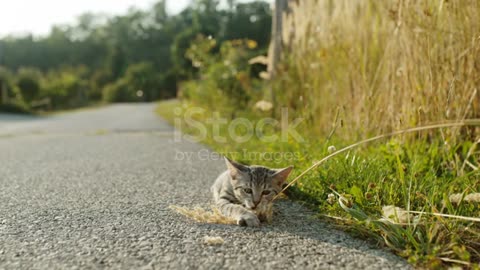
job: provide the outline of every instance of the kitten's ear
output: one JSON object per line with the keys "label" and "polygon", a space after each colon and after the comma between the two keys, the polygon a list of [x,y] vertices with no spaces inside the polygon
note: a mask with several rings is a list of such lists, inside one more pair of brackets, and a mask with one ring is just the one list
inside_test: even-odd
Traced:
{"label": "kitten's ear", "polygon": [[248,170],[247,166],[241,164],[231,160],[226,157],[225,158],[226,164],[232,178],[243,172],[247,172]]}
{"label": "kitten's ear", "polygon": [[275,173],[272,177],[275,184],[281,187],[286,181],[289,175],[293,169],[293,166],[289,166],[289,167],[281,169],[277,169]]}

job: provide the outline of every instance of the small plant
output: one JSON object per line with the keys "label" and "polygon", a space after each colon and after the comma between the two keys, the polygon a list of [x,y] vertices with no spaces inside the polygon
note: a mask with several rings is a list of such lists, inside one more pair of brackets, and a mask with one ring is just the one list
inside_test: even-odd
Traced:
{"label": "small plant", "polygon": [[[256,48],[255,42],[251,40],[239,40],[225,41],[219,46],[214,38],[199,36],[186,53],[186,57],[189,58],[193,65],[198,71],[198,80],[185,83],[182,88],[182,96],[194,103],[211,108],[219,108],[220,105],[223,111],[233,114],[257,100],[262,94],[260,81],[250,76],[250,66],[247,60],[255,55],[254,49]],[[214,50],[219,50],[219,53],[213,53]]]}

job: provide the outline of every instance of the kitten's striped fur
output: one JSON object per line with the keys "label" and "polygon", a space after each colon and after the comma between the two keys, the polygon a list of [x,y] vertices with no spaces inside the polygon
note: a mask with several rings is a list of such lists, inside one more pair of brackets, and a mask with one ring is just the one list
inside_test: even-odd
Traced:
{"label": "kitten's striped fur", "polygon": [[260,166],[246,166],[230,160],[226,158],[228,170],[221,174],[216,180],[211,189],[213,193],[215,204],[219,208],[223,215],[234,218],[240,226],[260,226],[260,221],[264,221],[266,217],[261,213],[255,214],[255,209],[267,209],[265,206],[272,203],[272,199],[281,191],[282,187],[293,167],[289,167],[282,169],[272,169]]}

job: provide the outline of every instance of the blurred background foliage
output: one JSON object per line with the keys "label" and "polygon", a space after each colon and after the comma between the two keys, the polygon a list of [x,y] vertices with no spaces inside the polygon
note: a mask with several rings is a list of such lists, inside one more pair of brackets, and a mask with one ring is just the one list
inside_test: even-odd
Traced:
{"label": "blurred background foliage", "polygon": [[[145,102],[176,97],[180,82],[197,78],[204,72],[216,75],[215,67],[206,64],[200,69],[194,66],[191,57],[186,57],[188,51],[196,51],[192,46],[204,39],[215,40],[214,46],[205,52],[213,55],[238,54],[230,57],[234,63],[241,53],[235,53],[227,47],[238,47],[227,40],[252,40],[256,47],[248,49],[249,55],[264,53],[268,45],[271,28],[271,13],[269,4],[262,1],[243,3],[228,1],[227,5],[222,5],[219,0],[196,0],[178,14],[169,14],[166,9],[166,0],[160,0],[148,10],[131,9],[125,14],[112,17],[88,13],[81,15],[73,25],[54,26],[48,36],[40,37],[30,35],[22,36],[10,36],[0,39],[0,85],[6,89],[0,97],[0,110],[9,111],[50,110],[74,108],[100,102]],[[245,85],[233,84],[234,88],[228,87],[230,92],[240,90],[245,91]],[[234,76],[243,78],[248,81],[247,76],[239,74]],[[248,72],[248,67],[242,67],[242,72]]]}

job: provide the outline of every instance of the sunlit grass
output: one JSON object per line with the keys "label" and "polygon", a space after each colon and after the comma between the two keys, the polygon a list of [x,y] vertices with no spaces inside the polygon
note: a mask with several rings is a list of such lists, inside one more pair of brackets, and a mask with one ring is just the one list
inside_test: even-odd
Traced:
{"label": "sunlit grass", "polygon": [[[414,265],[432,268],[453,265],[475,268],[480,258],[480,230],[478,201],[450,202],[450,195],[462,194],[463,198],[480,190],[479,172],[472,167],[479,167],[477,144],[465,141],[453,145],[438,138],[447,129],[443,128],[438,131],[430,132],[432,138],[404,134],[397,138],[385,138],[368,146],[362,146],[357,149],[352,148],[328,160],[302,176],[294,186],[287,191],[291,198],[302,201],[319,212],[319,216],[336,224],[340,227],[362,237],[370,239],[406,258]],[[255,138],[243,144],[225,143],[217,143],[209,137],[203,141],[221,153],[266,151],[293,152],[298,153],[298,157],[294,163],[295,169],[293,179],[323,158],[329,155],[328,149],[334,146],[337,150],[349,145],[332,138],[327,140],[309,136],[305,143],[263,143]],[[290,165],[289,161],[262,159],[248,160],[248,156],[239,155],[246,163],[257,163],[274,167]],[[408,211],[402,220],[393,216],[385,216],[385,206],[392,206]],[[181,103],[168,103],[164,107],[161,102],[158,112],[166,118],[171,120],[169,112]],[[463,166],[467,162],[473,166]]]}

